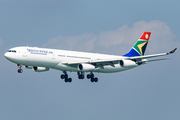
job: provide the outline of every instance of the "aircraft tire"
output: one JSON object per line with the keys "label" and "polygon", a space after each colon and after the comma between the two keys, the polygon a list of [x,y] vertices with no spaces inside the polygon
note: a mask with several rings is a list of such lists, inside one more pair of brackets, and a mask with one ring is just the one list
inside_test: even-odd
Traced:
{"label": "aircraft tire", "polygon": [[78,78],[81,79],[81,75],[78,75]]}
{"label": "aircraft tire", "polygon": [[61,78],[62,79],[66,78],[65,77],[62,73]]}
{"label": "aircraft tire", "polygon": [[94,82],[94,78],[91,78],[91,82]]}
{"label": "aircraft tire", "polygon": [[72,82],[72,78],[68,78],[68,82]]}
{"label": "aircraft tire", "polygon": [[68,81],[68,79],[66,77],[64,81],[67,83]]}
{"label": "aircraft tire", "polygon": [[91,75],[89,74],[87,74],[87,79],[90,79],[91,77]]}
{"label": "aircraft tire", "polygon": [[66,73],[64,76],[65,79],[68,79],[68,75]]}
{"label": "aircraft tire", "polygon": [[22,73],[24,71],[22,69],[18,69],[18,73]]}
{"label": "aircraft tire", "polygon": [[95,80],[93,81],[98,82],[98,78],[97,77],[93,79]]}
{"label": "aircraft tire", "polygon": [[94,74],[91,74],[91,78],[94,78]]}
{"label": "aircraft tire", "polygon": [[84,79],[86,77],[83,75],[81,75],[81,79]]}

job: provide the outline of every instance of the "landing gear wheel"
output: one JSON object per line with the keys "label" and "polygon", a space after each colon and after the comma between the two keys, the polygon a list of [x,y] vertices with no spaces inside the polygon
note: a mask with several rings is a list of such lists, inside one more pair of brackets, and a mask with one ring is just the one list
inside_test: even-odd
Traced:
{"label": "landing gear wheel", "polygon": [[62,79],[66,78],[65,77],[62,73],[61,78]]}
{"label": "landing gear wheel", "polygon": [[72,82],[72,78],[68,78],[68,82]]}
{"label": "landing gear wheel", "polygon": [[22,73],[24,71],[22,69],[18,69],[18,73]]}
{"label": "landing gear wheel", "polygon": [[87,74],[87,79],[90,79],[91,77],[91,75],[89,74]]}
{"label": "landing gear wheel", "polygon": [[84,79],[85,76],[83,75],[78,75],[79,80],[80,79]]}
{"label": "landing gear wheel", "polygon": [[97,77],[93,79],[95,80],[93,81],[98,82],[98,78]]}
{"label": "landing gear wheel", "polygon": [[63,80],[67,83],[68,81],[68,79]]}
{"label": "landing gear wheel", "polygon": [[78,78],[81,79],[81,75],[78,75]]}
{"label": "landing gear wheel", "polygon": [[67,74],[63,74],[59,77],[61,77],[61,79],[67,79],[68,77],[68,75]]}
{"label": "landing gear wheel", "polygon": [[65,79],[68,79],[68,75],[66,73],[64,76]]}
{"label": "landing gear wheel", "polygon": [[84,79],[85,76],[83,75],[81,75],[81,79]]}
{"label": "landing gear wheel", "polygon": [[94,78],[94,74],[90,74],[90,77],[93,78]]}
{"label": "landing gear wheel", "polygon": [[94,78],[91,78],[91,82],[94,82]]}

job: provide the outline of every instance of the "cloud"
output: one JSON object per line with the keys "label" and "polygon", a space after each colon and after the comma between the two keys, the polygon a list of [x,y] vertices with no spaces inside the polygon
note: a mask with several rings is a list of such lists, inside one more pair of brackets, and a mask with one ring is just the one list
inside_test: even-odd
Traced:
{"label": "cloud", "polygon": [[3,45],[4,41],[0,36],[0,47]]}
{"label": "cloud", "polygon": [[73,50],[74,48],[78,48],[75,50],[81,50],[83,49],[87,51],[92,51],[94,46],[93,45],[94,43],[97,39],[97,35],[96,35],[92,33],[85,33],[85,34],[73,36],[62,36],[62,35],[54,37],[55,38],[52,38],[42,45],[42,47],[49,47],[65,49]]}
{"label": "cloud", "polygon": [[176,47],[180,46],[180,42],[172,40],[176,37],[175,36],[171,31],[170,27],[164,22],[156,20],[154,20],[149,22],[143,21],[141,21],[134,23],[132,27],[130,27],[127,25],[123,25],[122,27],[118,28],[115,30],[103,31],[96,35],[93,33],[85,33],[81,35],[69,36],[64,36],[60,35],[50,39],[45,43],[41,46],[46,47],[48,47],[61,49],[65,49],[83,51],[90,51],[106,53],[122,54],[128,51],[133,46],[136,41],[144,31],[148,31],[152,32],[150,40],[148,45],[148,49],[147,52],[150,53],[155,53],[170,50]]}

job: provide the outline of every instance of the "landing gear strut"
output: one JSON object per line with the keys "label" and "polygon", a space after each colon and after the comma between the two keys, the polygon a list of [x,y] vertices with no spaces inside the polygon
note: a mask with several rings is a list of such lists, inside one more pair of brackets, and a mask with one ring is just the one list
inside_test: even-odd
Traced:
{"label": "landing gear strut", "polygon": [[85,78],[84,73],[85,72],[77,72],[79,80],[80,79],[84,79]]}
{"label": "landing gear strut", "polygon": [[21,69],[22,65],[21,64],[17,64],[17,65],[19,69],[18,68],[18,73],[22,73],[24,71]]}
{"label": "landing gear strut", "polygon": [[87,79],[90,79],[92,83],[93,82],[98,82],[98,78],[93,76],[95,75],[91,72],[90,74],[87,74]]}
{"label": "landing gear strut", "polygon": [[68,78],[68,75],[66,71],[63,71],[63,73],[65,73],[60,76],[62,80],[63,78],[66,83],[68,82],[72,82],[72,78]]}

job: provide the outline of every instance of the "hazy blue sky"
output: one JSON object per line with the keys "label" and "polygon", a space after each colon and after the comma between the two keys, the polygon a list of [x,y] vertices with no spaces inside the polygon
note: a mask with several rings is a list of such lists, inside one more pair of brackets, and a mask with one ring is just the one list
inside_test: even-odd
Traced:
{"label": "hazy blue sky", "polygon": [[150,63],[131,70],[118,73],[106,74],[94,73],[99,79],[99,83],[91,83],[88,79],[81,80],[77,79],[77,73],[68,73],[73,79],[72,84],[68,84],[59,78],[63,72],[51,69],[49,72],[37,73],[32,70],[24,70],[23,74],[18,74],[16,65],[8,61],[4,57],[4,53],[10,48],[18,46],[32,46],[73,50],[103,53],[121,55],[125,53],[130,49],[141,34],[145,31],[151,31],[152,33],[147,49],[146,54],[150,54],[164,52],[168,52],[176,47],[180,48],[180,22],[179,10],[180,0],[153,0],[149,1],[139,0],[82,0],[0,0],[0,64],[1,68],[0,73],[0,120],[77,120],[156,120],[180,120],[180,73],[179,69],[180,53],[178,48],[176,53],[170,56],[166,56],[171,60]]}

